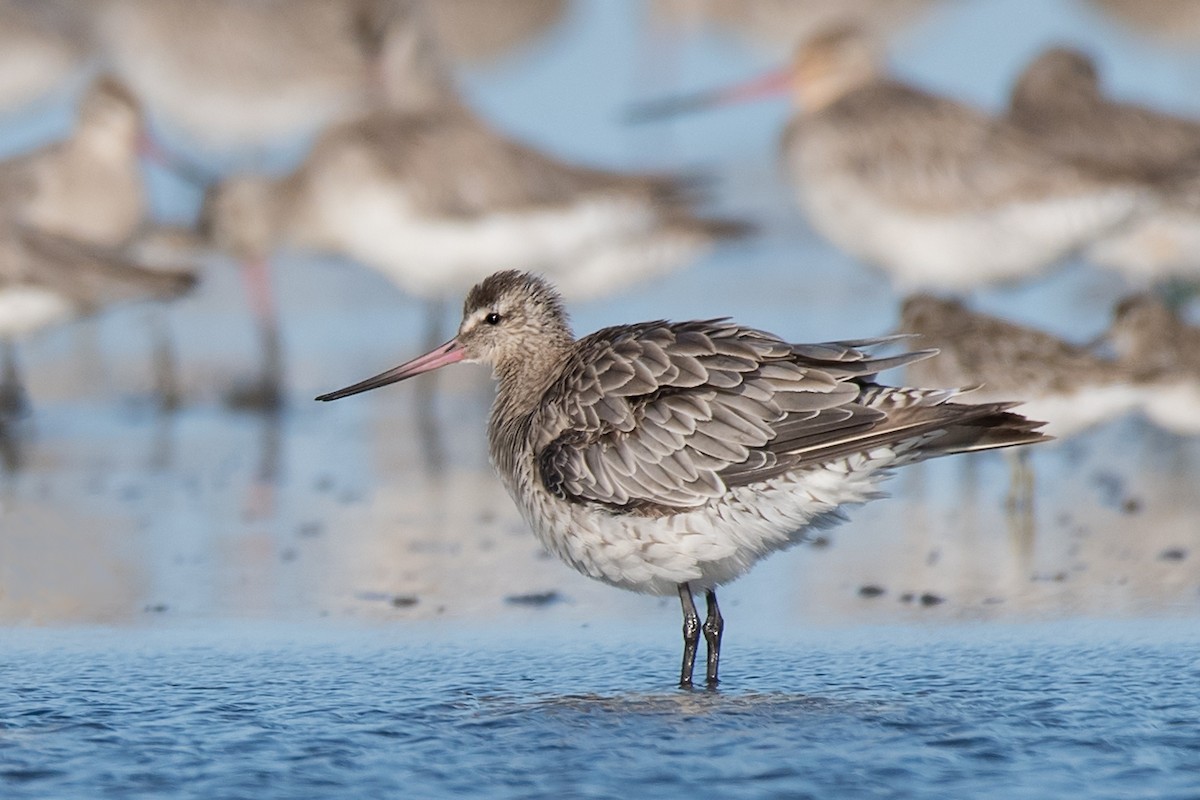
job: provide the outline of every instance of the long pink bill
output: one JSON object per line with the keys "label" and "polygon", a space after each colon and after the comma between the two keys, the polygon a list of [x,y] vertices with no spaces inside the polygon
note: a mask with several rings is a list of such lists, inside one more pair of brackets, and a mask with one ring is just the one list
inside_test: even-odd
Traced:
{"label": "long pink bill", "polygon": [[332,401],[378,388],[463,360],[466,352],[455,338],[430,352],[385,372],[339,390],[316,397],[317,401]]}
{"label": "long pink bill", "polygon": [[693,94],[648,101],[630,106],[625,115],[625,120],[630,123],[643,123],[666,119],[686,113],[780,95],[789,89],[792,77],[789,69],[774,71],[732,86],[700,92]]}

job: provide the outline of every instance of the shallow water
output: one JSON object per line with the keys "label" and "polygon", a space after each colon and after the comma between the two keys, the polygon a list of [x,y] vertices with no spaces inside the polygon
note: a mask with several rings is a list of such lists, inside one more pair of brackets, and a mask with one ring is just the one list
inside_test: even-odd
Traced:
{"label": "shallow water", "polygon": [[548,630],[544,636],[497,637],[493,631],[431,639],[409,632],[234,631],[222,635],[101,631],[78,635],[68,646],[44,632],[23,633],[0,656],[0,775],[7,797],[284,797],[345,796],[615,797],[652,792],[655,796],[790,797],[1194,797],[1200,778],[1197,636],[1193,625],[1002,627],[981,638],[976,631],[886,629],[732,646],[727,690],[685,692],[669,688],[673,652],[644,642],[643,630],[623,642],[591,631]]}
{"label": "shallow water", "polygon": [[[183,368],[184,407],[167,415],[154,410],[149,366],[156,312],[128,309],[39,337],[21,351],[37,411],[0,450],[0,797],[628,796],[935,797],[1200,797],[1200,661],[1200,440],[1178,437],[1133,416],[1029,453],[1033,491],[1020,492],[1011,460],[994,453],[907,468],[887,486],[893,497],[861,508],[812,546],[771,558],[721,594],[727,627],[721,691],[677,691],[679,603],[621,593],[578,576],[540,551],[486,465],[487,375],[470,368],[327,406],[310,398],[395,364],[420,350],[426,309],[369,271],[329,260],[289,257],[276,263],[289,385],[289,405],[276,416],[233,411],[221,399],[255,365],[254,335],[230,264],[208,264],[202,286],[164,315]],[[897,297],[882,278],[817,239],[794,210],[773,149],[787,110],[782,102],[711,115],[653,131],[619,125],[623,104],[658,91],[706,86],[768,67],[776,56],[712,28],[667,47],[645,31],[646,6],[602,1],[573,3],[565,19],[527,50],[463,74],[471,102],[497,124],[563,156],[611,166],[712,169],[718,177],[714,210],[754,218],[763,234],[621,296],[572,306],[577,331],[643,318],[729,316],[804,341],[885,334],[895,322]],[[994,109],[1017,68],[1039,47],[1065,39],[1095,48],[1117,93],[1199,116],[1200,49],[1127,30],[1086,2],[1012,0],[933,5],[893,37],[894,60],[902,74]],[[976,293],[977,305],[1083,340],[1101,330],[1122,285],[1078,263],[1025,285]],[[163,215],[187,214],[199,198],[155,178]],[[28,141],[27,122],[4,141]]]}

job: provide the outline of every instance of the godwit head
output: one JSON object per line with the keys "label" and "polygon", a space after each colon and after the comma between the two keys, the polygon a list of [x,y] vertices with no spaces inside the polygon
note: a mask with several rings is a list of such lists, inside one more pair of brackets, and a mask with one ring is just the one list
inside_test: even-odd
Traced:
{"label": "godwit head", "polygon": [[1011,108],[1015,114],[1052,112],[1063,103],[1100,100],[1101,96],[1100,78],[1094,60],[1082,51],[1065,47],[1054,47],[1043,52],[1028,65],[1015,82],[1011,97]]}
{"label": "godwit head", "polygon": [[793,93],[798,105],[806,111],[812,112],[826,107],[854,90],[884,75],[879,53],[874,45],[860,29],[850,26],[840,26],[815,35],[801,43],[797,48],[791,68]]}
{"label": "godwit head", "polygon": [[1112,321],[1106,337],[1120,358],[1131,364],[1139,364],[1142,372],[1170,368],[1174,362],[1169,345],[1178,339],[1183,326],[1179,318],[1160,298],[1148,292],[1125,296],[1114,308]]}
{"label": "godwit head", "polygon": [[317,398],[322,401],[337,399],[384,386],[459,361],[490,366],[505,395],[519,401],[534,400],[546,384],[546,377],[561,365],[562,354],[569,351],[574,340],[563,304],[556,290],[545,279],[522,272],[507,271],[494,274],[471,289],[464,303],[462,321],[454,338],[427,354],[367,380]]}
{"label": "godwit head", "polygon": [[1200,327],[1191,326],[1163,298],[1147,292],[1125,298],[1116,305],[1110,327],[1105,337],[1119,357],[1146,387],[1142,411],[1161,428],[1192,437],[1200,432]]}
{"label": "godwit head", "polygon": [[79,109],[76,137],[93,145],[124,154],[136,155],[142,129],[142,114],[140,104],[130,90],[121,82],[110,76],[103,76],[95,81],[84,94]]}

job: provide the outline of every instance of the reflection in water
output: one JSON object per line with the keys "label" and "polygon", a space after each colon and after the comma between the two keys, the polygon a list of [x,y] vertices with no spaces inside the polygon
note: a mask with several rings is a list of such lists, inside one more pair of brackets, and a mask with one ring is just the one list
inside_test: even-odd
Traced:
{"label": "reflection in water", "polygon": [[[40,420],[44,436],[26,445],[23,471],[7,475],[0,527],[0,617],[11,623],[142,619],[147,607],[170,615],[223,615],[302,619],[328,614],[381,620],[418,618],[619,619],[642,616],[656,601],[607,590],[545,557],[485,462],[483,427],[490,386],[485,375],[468,371],[439,388],[439,420],[457,420],[445,429],[444,471],[430,471],[413,399],[387,392],[338,418],[306,413],[246,418],[231,426],[223,413],[200,409],[165,418],[157,414],[122,415],[62,426],[71,410]],[[775,568],[735,584],[730,618],[761,618],[774,624],[920,618],[936,619],[1146,613],[1195,608],[1200,500],[1193,491],[1199,443],[1131,421],[1098,429],[1063,445],[1040,445],[1029,460],[1037,472],[1033,495],[1011,491],[1011,464],[988,456],[963,459],[959,465],[923,464],[891,483],[892,499],[851,512],[849,522],[827,533],[828,547],[804,547],[772,558]],[[505,597],[555,592],[566,601],[539,607],[506,604]],[[671,629],[674,608],[660,607]]]}
{"label": "reflection in water", "polygon": [[242,505],[244,518],[248,521],[255,522],[272,519],[277,515],[276,500],[277,489],[280,479],[281,453],[283,440],[282,427],[282,412],[277,410],[259,415],[258,455],[256,467],[252,470],[246,486],[244,501]]}
{"label": "reflection in water", "polygon": [[[798,694],[749,692],[735,693],[715,689],[693,690],[659,694],[628,694],[607,696],[596,694],[566,695],[549,698],[532,703],[535,711],[551,715],[571,713],[587,717],[613,714],[624,718],[649,716],[686,718],[724,715],[745,715],[748,725],[762,724],[764,717],[826,714],[831,713],[877,713],[880,707],[863,703],[843,702],[821,697]],[[489,706],[488,713],[495,713],[495,709]]]}
{"label": "reflection in water", "polygon": [[20,425],[20,421],[4,418],[0,414],[0,465],[3,469],[2,473],[5,478],[19,471],[22,467],[24,450],[22,438],[17,429]]}
{"label": "reflection in water", "polygon": [[27,413],[29,408],[28,400],[20,374],[15,343],[7,339],[0,339],[0,421],[8,424]]}
{"label": "reflection in water", "polygon": [[[946,601],[935,614],[961,617],[1050,616],[1082,612],[1120,615],[1195,608],[1197,596],[1195,565],[1200,504],[1179,477],[1178,464],[1169,467],[1162,453],[1194,450],[1197,442],[1176,438],[1168,448],[1135,419],[1107,427],[1065,445],[1043,445],[1029,454],[1030,468],[1037,467],[1037,487],[1017,504],[1005,500],[1012,487],[1002,459],[985,457],[964,462],[961,480],[978,482],[978,492],[961,492],[953,474],[937,464],[922,467],[937,477],[942,492],[913,495],[905,485],[892,502],[900,508],[875,526],[869,523],[879,512],[865,508],[854,523],[834,533],[832,547],[820,554],[827,562],[805,570],[799,602],[835,605],[843,615],[886,618],[908,614],[896,602],[933,595]],[[877,598],[856,600],[851,590],[868,584],[885,589]]]}

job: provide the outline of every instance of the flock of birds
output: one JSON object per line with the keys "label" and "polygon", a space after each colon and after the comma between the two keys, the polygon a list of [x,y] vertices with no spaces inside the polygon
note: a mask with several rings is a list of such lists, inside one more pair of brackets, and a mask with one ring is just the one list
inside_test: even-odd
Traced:
{"label": "flock of birds", "polygon": [[[1200,283],[1200,122],[1106,98],[1094,60],[1075,48],[1053,47],[1036,56],[1016,79],[1008,110],[999,117],[889,77],[873,42],[856,28],[835,27],[803,42],[789,67],[738,86],[642,104],[631,115],[643,122],[778,92],[791,92],[797,108],[782,137],[782,157],[810,226],[842,249],[880,270],[905,297],[898,331],[917,335],[943,355],[910,368],[913,379],[935,386],[981,386],[981,396],[1022,399],[1061,436],[1139,408],[1168,429],[1191,434],[1200,427],[1200,375],[1180,344],[1200,335],[1179,313]],[[1046,333],[970,310],[962,297],[972,289],[1037,278],[1072,256],[1115,272],[1135,292],[1114,307],[1110,332],[1095,342],[1072,344]]]}
{"label": "flock of birds", "polygon": [[[262,340],[262,374],[247,397],[268,407],[282,403],[283,370],[269,274],[269,260],[283,248],[332,254],[377,269],[405,292],[430,301],[429,344],[439,340],[440,306],[492,271],[517,268],[541,272],[572,300],[603,295],[684,265],[707,249],[752,230],[740,220],[705,218],[696,210],[705,193],[692,181],[664,175],[616,173],[564,162],[495,131],[462,101],[422,6],[414,0],[299,0],[280,15],[277,2],[109,0],[83,7],[7,5],[13,49],[53,78],[53,37],[84,39],[99,53],[106,72],[81,94],[74,131],[60,142],[1,163],[3,261],[0,266],[1,407],[10,419],[26,407],[13,344],[37,330],[134,298],[165,299],[186,293],[197,282],[197,254],[217,251],[240,263]],[[797,109],[782,138],[783,160],[808,223],[831,242],[884,272],[900,291],[962,294],[975,286],[1032,278],[1074,254],[1121,274],[1137,289],[1189,284],[1200,277],[1200,123],[1106,98],[1093,60],[1079,51],[1054,47],[1033,60],[1015,82],[1008,112],[998,118],[890,77],[874,41],[855,27],[835,25],[805,40],[786,69],[746,86],[633,109],[642,118],[777,91],[791,93]],[[1187,364],[1160,357],[1151,371],[1138,353],[1171,351],[1171,343],[1153,338],[1190,330],[1169,308],[1116,318],[1107,349],[1071,345],[954,307],[954,313],[931,313],[931,300],[908,302],[900,330],[928,336],[945,354],[938,365],[919,364],[916,374],[943,386],[980,384],[1018,399],[1042,401],[1057,433],[1137,407],[1187,430],[1174,405],[1189,400]],[[312,138],[300,164],[281,176],[246,169],[222,176],[205,174],[149,136],[148,119],[201,150],[251,152],[291,135]],[[192,231],[165,230],[152,221],[141,173],[145,159],[157,160],[208,186],[203,211]],[[165,403],[178,401],[173,375],[159,375]],[[1103,399],[1088,415],[1071,395]],[[31,88],[16,80],[7,102],[27,97]],[[50,51],[37,60],[30,39]],[[1149,292],[1130,307],[1153,305]]]}
{"label": "flock of birds", "polygon": [[[1200,279],[1200,124],[1106,99],[1089,57],[1061,47],[1040,55],[1017,80],[1009,111],[1000,119],[889,77],[874,44],[854,27],[833,27],[803,42],[789,68],[745,86],[637,108],[643,118],[778,90],[791,93],[798,107],[781,143],[801,208],[815,230],[908,290],[899,327],[933,349],[885,357],[872,350],[894,339],[798,344],[723,320],[617,326],[576,340],[567,325],[562,298],[606,294],[684,264],[706,249],[751,232],[748,224],[699,214],[700,187],[666,175],[618,173],[567,163],[496,132],[463,102],[416,0],[288,0],[285,14],[279,2],[110,0],[89,7],[86,27],[108,70],[84,91],[73,133],[58,143],[0,164],[0,338],[6,343],[2,407],[12,416],[24,406],[11,343],[42,328],[125,300],[178,297],[198,280],[186,254],[214,249],[240,262],[264,342],[260,402],[279,404],[282,376],[268,263],[281,248],[332,254],[372,267],[433,307],[470,289],[456,337],[412,362],[319,399],[334,400],[466,359],[491,365],[499,385],[488,433],[492,461],[521,512],[546,548],[588,576],[634,591],[679,596],[685,616],[682,685],[690,686],[701,631],[708,645],[706,680],[716,684],[723,623],[715,589],[869,498],[890,469],[930,457],[1031,443],[1137,408],[1168,424],[1200,427],[1200,414],[1179,412],[1200,393],[1200,334],[1151,291],[1132,296],[1117,307],[1106,347],[1077,344],[972,311],[962,301],[931,295],[1028,278],[1077,253],[1143,288]],[[142,157],[156,158],[199,180],[207,177],[148,136],[147,110],[186,140],[209,146],[262,146],[281,135],[307,131],[313,140],[302,161],[284,176],[245,172],[212,181],[194,231],[165,231],[151,221],[140,172]],[[913,389],[879,384],[876,372],[906,366]],[[704,593],[709,617],[700,624],[693,594]],[[163,240],[176,244],[179,258],[159,256]],[[957,387],[982,386],[964,400]]]}

